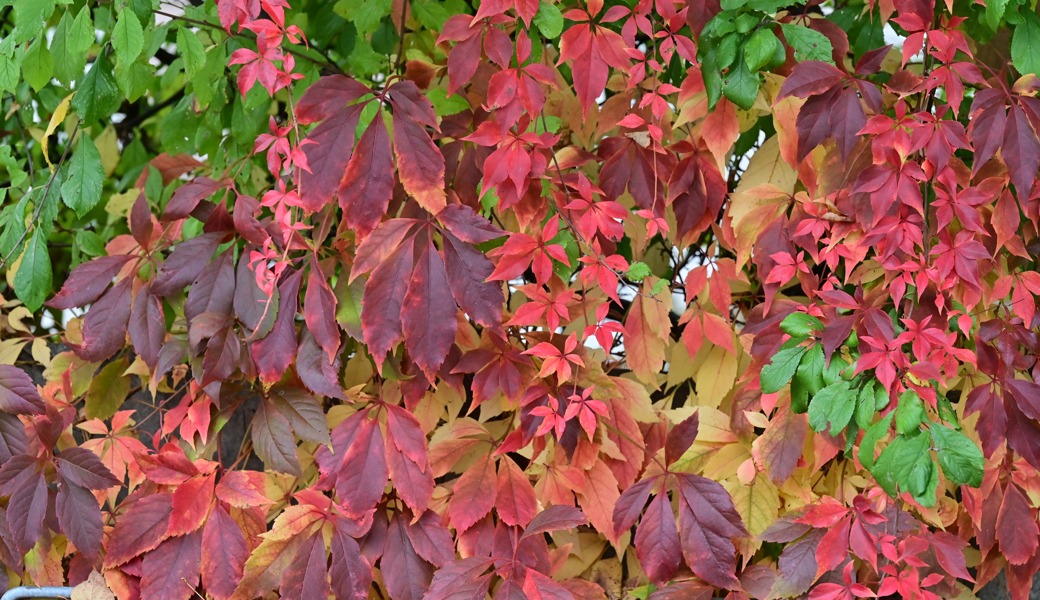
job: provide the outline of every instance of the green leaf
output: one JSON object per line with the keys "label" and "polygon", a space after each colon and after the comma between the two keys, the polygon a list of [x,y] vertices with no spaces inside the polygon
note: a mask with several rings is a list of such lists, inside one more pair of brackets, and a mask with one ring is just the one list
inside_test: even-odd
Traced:
{"label": "green leaf", "polygon": [[890,428],[894,413],[890,413],[880,421],[865,429],[864,435],[860,444],[858,456],[860,463],[869,470],[873,471],[875,461],[874,456],[874,452],[877,442],[887,434]]}
{"label": "green leaf", "polygon": [[989,28],[995,31],[999,26],[1004,16],[1005,11],[1009,0],[987,0],[986,7],[984,15],[984,19]]}
{"label": "green leaf", "polygon": [[899,433],[907,435],[918,432],[925,414],[925,408],[923,402],[916,392],[909,390],[901,395],[895,411],[895,418],[896,428]]}
{"label": "green leaf", "polygon": [[124,402],[129,394],[131,385],[130,378],[123,375],[130,364],[125,357],[107,364],[94,376],[87,391],[84,406],[85,415],[89,418],[97,418],[105,420],[111,418]]}
{"label": "green leaf", "polygon": [[102,188],[105,175],[99,152],[89,135],[81,134],[78,144],[69,161],[67,180],[61,189],[61,196],[64,203],[75,211],[78,216],[82,217],[97,205],[101,198]]}
{"label": "green leaf", "polygon": [[858,426],[862,429],[866,429],[870,426],[877,411],[875,404],[876,382],[871,380],[860,389],[856,402],[855,421]]}
{"label": "green leaf", "polygon": [[765,393],[775,393],[784,387],[793,377],[801,359],[808,349],[800,346],[779,351],[773,358],[762,370],[760,376],[761,389]]}
{"label": "green leaf", "polygon": [[968,438],[962,433],[958,431],[937,423],[932,423],[930,430],[931,436],[934,443],[940,466],[947,477],[956,484],[977,487],[981,484],[984,466],[984,460],[981,450]]}
{"label": "green leaf", "polygon": [[412,8],[416,17],[423,26],[434,31],[440,31],[450,14],[443,4],[426,0],[418,0],[411,3]]}
{"label": "green leaf", "polygon": [[132,10],[123,9],[119,13],[111,38],[111,42],[119,63],[123,65],[128,65],[134,62],[140,55],[144,48],[144,39],[142,25]]}
{"label": "green leaf", "polygon": [[749,71],[756,72],[771,62],[775,51],[774,46],[780,43],[778,39],[770,29],[766,28],[762,28],[755,31],[744,45],[744,59]]}
{"label": "green leaf", "polygon": [[554,39],[558,37],[562,34],[564,23],[563,17],[561,11],[554,5],[543,0],[540,4],[537,12],[533,20],[533,22],[545,39]]}
{"label": "green leaf", "polygon": [[652,274],[650,267],[646,264],[642,262],[633,262],[630,266],[626,275],[628,279],[638,283]]}
{"label": "green leaf", "polygon": [[54,76],[64,82],[80,79],[83,75],[87,51],[95,41],[95,36],[89,7],[85,7],[73,18],[71,11],[65,13],[57,26],[51,48],[51,53],[54,59]]}
{"label": "green leaf", "polygon": [[24,54],[21,66],[23,77],[35,91],[41,90],[51,79],[54,67],[54,60],[46,45],[45,36],[39,36]]}
{"label": "green leaf", "polygon": [[14,21],[16,25],[12,36],[16,44],[21,44],[39,37],[43,33],[47,21],[53,13],[55,6],[55,0],[17,0],[13,2],[15,9],[15,17]]}
{"label": "green leaf", "polygon": [[823,374],[825,362],[822,346],[815,344],[804,355],[801,360],[795,375],[794,380],[811,395],[815,394],[824,387]]}
{"label": "green leaf", "polygon": [[1040,17],[1030,11],[1025,11],[1023,15],[1024,21],[1015,28],[1011,45],[1011,58],[1016,69],[1022,74],[1040,74]]}
{"label": "green leaf", "polygon": [[427,98],[431,101],[438,116],[444,116],[453,115],[471,108],[469,103],[461,94],[453,94],[449,96],[444,88],[431,88],[427,93]]}
{"label": "green leaf", "polygon": [[21,256],[15,273],[13,282],[15,294],[32,313],[40,309],[52,290],[52,269],[48,249],[46,232],[38,226],[33,232]]}
{"label": "green leaf", "polygon": [[360,37],[366,37],[375,31],[383,18],[389,15],[392,5],[392,0],[339,0],[334,6],[334,11],[346,20],[353,23]]}
{"label": "green leaf", "polygon": [[203,68],[206,62],[206,51],[196,33],[193,32],[183,27],[178,29],[176,38],[177,42],[178,51],[184,62],[185,75],[190,79],[194,79]]}
{"label": "green leaf", "polygon": [[839,354],[834,354],[825,368],[823,374],[824,385],[830,385],[842,380],[841,374],[849,367],[849,363]]}
{"label": "green leaf", "polygon": [[811,427],[816,431],[823,431],[829,425],[830,435],[834,436],[843,431],[850,421],[856,406],[856,394],[851,390],[848,382],[842,381],[823,388],[816,394],[811,399],[808,411],[808,420]]}
{"label": "green leaf", "polygon": [[785,317],[781,322],[780,327],[784,332],[796,337],[806,338],[811,335],[816,330],[823,329],[823,323],[816,317],[800,312],[793,312]]}
{"label": "green leaf", "polygon": [[897,497],[899,490],[909,491],[918,499],[927,491],[928,479],[928,472],[926,467],[919,466],[919,462],[931,464],[929,436],[925,435],[906,436],[901,435],[893,439],[880,455],[872,471],[880,486],[892,497]]}
{"label": "green leaf", "polygon": [[723,79],[723,93],[730,101],[741,108],[748,110],[753,106],[759,92],[760,80],[757,73],[752,73],[747,67],[745,61],[740,60],[735,68],[731,69]]}
{"label": "green leaf", "polygon": [[95,121],[110,115],[118,109],[120,101],[120,94],[114,76],[112,66],[103,53],[97,58],[84,78],[72,102],[73,107],[85,122]]}
{"label": "green leaf", "polygon": [[804,26],[790,23],[782,23],[781,27],[785,38],[794,51],[795,60],[799,62],[812,61],[819,61],[833,63],[832,56],[832,45],[825,35],[819,32]]}
{"label": "green leaf", "polygon": [[[20,80],[20,69],[24,54],[20,47],[16,49],[11,47],[10,53],[0,53],[0,92],[7,91],[14,91]],[[13,41],[13,37],[8,37],[7,40]]]}

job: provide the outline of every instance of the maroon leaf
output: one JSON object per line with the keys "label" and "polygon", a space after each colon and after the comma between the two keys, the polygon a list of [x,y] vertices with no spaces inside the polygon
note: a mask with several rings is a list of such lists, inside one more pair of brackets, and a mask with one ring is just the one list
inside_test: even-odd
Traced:
{"label": "maroon leaf", "polygon": [[157,365],[159,353],[166,334],[166,323],[162,303],[159,298],[150,293],[148,285],[138,291],[131,308],[128,330],[134,349],[149,367],[153,368]]}
{"label": "maroon leaf", "polygon": [[190,288],[184,306],[184,313],[188,323],[203,313],[230,314],[236,285],[232,253],[230,249],[218,255],[216,259],[207,265],[201,272]]}
{"label": "maroon leaf", "polygon": [[28,552],[38,541],[43,530],[43,523],[47,508],[47,484],[42,471],[43,465],[40,460],[29,456],[22,455],[13,457],[0,468],[0,494],[9,497],[6,515],[6,520],[14,545],[21,554]]}
{"label": "maroon leaf", "polygon": [[505,232],[491,224],[487,219],[479,215],[470,206],[459,204],[451,204],[437,214],[437,220],[443,225],[457,238],[471,244],[480,244],[504,236]]}
{"label": "maroon leaf", "polygon": [[[485,600],[492,576],[483,574],[488,568],[490,561],[479,557],[472,557],[459,560],[437,570],[426,594],[425,600]],[[500,592],[496,592],[497,599]]]}
{"label": "maroon leaf", "polygon": [[520,539],[524,539],[551,531],[556,531],[566,529],[572,529],[588,523],[587,519],[580,509],[571,506],[555,505],[540,512],[531,520]]}
{"label": "maroon leaf", "polygon": [[1005,139],[1001,154],[1011,175],[1012,182],[1018,191],[1019,195],[1027,195],[1030,191],[1040,165],[1040,140],[1030,124],[1024,110],[1015,104],[1008,115],[1004,133]]}
{"label": "maroon leaf", "polygon": [[816,529],[804,538],[787,546],[781,554],[778,560],[778,577],[773,587],[771,596],[782,597],[789,597],[798,596],[805,593],[816,579],[817,566],[816,553],[820,541],[827,531],[823,529]]}
{"label": "maroon leaf", "polygon": [[792,70],[791,74],[783,83],[777,99],[781,100],[789,96],[804,98],[822,93],[839,83],[846,76],[834,66],[820,61],[808,61],[797,64]]}
{"label": "maroon leaf", "polygon": [[747,533],[728,493],[720,484],[706,478],[690,474],[681,474],[679,478],[679,518],[681,530],[683,555],[687,564],[696,575],[711,584],[729,589],[735,589],[739,584],[735,576],[735,552],[734,541]]}
{"label": "maroon leaf", "polygon": [[331,575],[331,588],[336,600],[368,600],[373,578],[371,567],[361,554],[360,547],[354,539],[336,528],[333,533],[331,544],[331,550],[332,562],[329,570]]}
{"label": "maroon leaf", "polygon": [[278,384],[272,388],[268,396],[264,398],[264,403],[269,403],[270,407],[284,415],[297,435],[303,439],[327,445],[331,442],[325,414],[319,399],[299,387]]}
{"label": "maroon leaf", "polygon": [[152,551],[145,555],[141,568],[141,598],[160,600],[187,600],[193,596],[200,577],[201,545],[201,532],[196,531],[187,535],[167,539]]}
{"label": "maroon leaf", "polygon": [[301,381],[307,389],[316,394],[341,400],[345,400],[339,381],[339,372],[342,365],[338,354],[331,363],[308,330],[302,336],[296,359],[296,369]]}
{"label": "maroon leaf", "polygon": [[344,421],[332,433],[332,452],[326,447],[320,447],[315,456],[321,472],[333,482],[340,501],[349,514],[358,516],[373,508],[382,496],[388,477],[388,472],[382,434],[377,424],[366,418],[366,412],[359,412]]}
{"label": "maroon leaf", "polygon": [[151,286],[152,293],[164,297],[180,291],[196,279],[209,262],[224,233],[205,233],[199,236],[178,244],[162,264]]}
{"label": "maroon leaf", "polygon": [[68,539],[84,557],[91,561],[97,556],[102,540],[102,514],[96,498],[89,490],[59,476],[59,486],[56,498],[55,508],[59,526]]}
{"label": "maroon leaf", "polygon": [[322,599],[328,598],[331,592],[328,579],[327,559],[323,536],[314,535],[304,542],[299,549],[295,558],[285,570],[282,576],[280,588],[280,597],[287,600],[299,600]]}
{"label": "maroon leaf", "polygon": [[104,490],[121,483],[102,462],[100,458],[93,452],[87,449],[79,447],[72,447],[60,452],[55,461],[58,472],[67,480],[81,487],[93,490]]}
{"label": "maroon leaf", "polygon": [[295,319],[297,314],[298,294],[302,278],[302,271],[292,271],[278,287],[279,297],[278,314],[271,332],[260,341],[253,343],[251,355],[262,379],[266,382],[277,382],[289,367],[296,353],[297,347],[297,334]]}
{"label": "maroon leaf", "polygon": [[107,359],[123,347],[131,308],[131,279],[123,279],[117,283],[96,302],[90,308],[83,320],[83,344],[75,349],[77,355],[87,361],[97,362]]}
{"label": "maroon leaf", "polygon": [[[365,105],[359,104],[338,111],[310,132],[301,148],[306,156],[310,171],[300,171],[300,187],[301,197],[310,209],[319,208],[329,203],[339,187],[348,164],[353,154],[354,137],[361,111]],[[334,145],[338,151],[328,151]]]}
{"label": "maroon leaf", "polygon": [[41,414],[45,412],[46,406],[39,394],[35,385],[29,375],[19,368],[9,365],[0,365],[0,411],[9,415],[30,414]]}
{"label": "maroon leaf", "polygon": [[661,584],[673,579],[678,570],[682,553],[675,516],[666,495],[662,493],[656,496],[647,509],[636,531],[635,542],[637,557],[652,582]]}
{"label": "maroon leaf", "polygon": [[443,236],[443,248],[447,275],[451,284],[451,290],[456,302],[471,319],[487,327],[497,327],[501,324],[504,295],[501,283],[487,280],[494,270],[494,266],[484,254],[471,246],[456,239],[449,232]]}
{"label": "maroon leaf", "polygon": [[421,466],[395,449],[387,449],[389,474],[398,495],[413,512],[420,514],[427,509],[434,487],[434,482],[432,473],[428,467],[424,470]]}
{"label": "maroon leaf", "polygon": [[249,266],[248,261],[249,250],[247,246],[240,259],[235,273],[235,288],[233,304],[234,313],[241,322],[251,331],[253,336],[261,338],[267,335],[273,326],[277,315],[280,297],[277,287],[273,296],[269,296],[257,285],[255,275]]}
{"label": "maroon leaf", "polygon": [[296,114],[302,125],[325,119],[348,104],[355,102],[371,92],[368,87],[349,77],[337,75],[323,77],[307,87],[307,91],[300,99],[296,106]]}
{"label": "maroon leaf", "polygon": [[670,465],[680,458],[693,443],[697,435],[699,427],[699,416],[696,411],[693,414],[671,429],[667,435],[665,449],[666,465]]}
{"label": "maroon leaf", "polygon": [[120,515],[108,539],[106,550],[105,565],[111,567],[122,565],[137,556],[156,548],[164,538],[172,511],[172,495],[168,493],[159,493],[151,495],[139,496],[130,503],[126,511]]}
{"label": "maroon leaf", "polygon": [[391,600],[422,600],[425,591],[430,582],[432,571],[429,564],[417,555],[407,535],[403,520],[398,516],[389,525],[385,546],[381,559],[380,570],[390,596]]}
{"label": "maroon leaf", "polygon": [[312,258],[304,300],[304,316],[307,327],[318,343],[326,352],[330,362],[335,358],[340,345],[340,330],[335,318],[336,310],[336,298],[329,286],[325,275],[321,270],[316,260]]}
{"label": "maroon leaf", "polygon": [[78,266],[72,270],[59,293],[49,300],[46,305],[61,310],[85,306],[95,301],[109,285],[113,279],[119,272],[133,257],[129,255],[115,255],[99,257]]}
{"label": "maroon leaf", "polygon": [[153,232],[152,213],[143,190],[140,190],[131,209],[129,217],[129,222],[131,233],[134,238],[143,249],[149,250],[151,245]]}
{"label": "maroon leaf", "polygon": [[269,402],[263,401],[258,407],[251,424],[251,432],[254,449],[267,468],[299,476],[303,475],[297,455],[296,441],[288,418],[275,408]]}
{"label": "maroon leaf", "polygon": [[355,151],[351,157],[339,186],[338,195],[340,206],[343,210],[348,226],[366,235],[375,228],[386,211],[393,194],[394,179],[393,174],[394,166],[390,140],[380,111],[362,135]]}
{"label": "maroon leaf", "polygon": [[416,523],[406,524],[405,531],[416,553],[423,559],[437,567],[442,567],[455,559],[454,544],[452,537],[447,527],[443,524],[439,515],[432,511],[425,511]]}
{"label": "maroon leaf", "polygon": [[211,512],[206,521],[202,534],[201,570],[202,582],[208,593],[219,600],[225,600],[231,596],[242,576],[244,566],[249,554],[249,548],[245,537],[240,527],[219,503]]}
{"label": "maroon leaf", "polygon": [[28,445],[24,424],[15,416],[4,412],[0,412],[0,464],[6,463],[11,457],[22,454],[26,454]]}
{"label": "maroon leaf", "polygon": [[457,328],[456,314],[457,308],[450,289],[445,265],[432,240],[428,240],[424,248],[420,249],[410,281],[403,300],[401,318],[405,345],[411,357],[430,380],[434,379],[454,341]]}
{"label": "maroon leaf", "polygon": [[186,218],[193,212],[200,202],[218,191],[227,187],[226,183],[213,180],[207,177],[198,177],[178,188],[166,206],[162,220],[169,221]]}
{"label": "maroon leaf", "polygon": [[619,537],[624,532],[630,529],[637,521],[642,513],[651,492],[651,486],[657,479],[657,477],[642,480],[629,487],[620,496],[613,509],[612,518],[615,537]]}

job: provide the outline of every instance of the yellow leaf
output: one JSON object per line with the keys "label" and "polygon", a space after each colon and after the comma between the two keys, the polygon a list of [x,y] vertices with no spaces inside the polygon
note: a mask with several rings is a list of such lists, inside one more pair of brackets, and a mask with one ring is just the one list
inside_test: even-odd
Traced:
{"label": "yellow leaf", "polygon": [[71,595],[71,600],[115,600],[115,595],[108,587],[103,576],[96,571],[92,571],[86,581],[83,582],[73,588]]}
{"label": "yellow leaf", "polygon": [[4,340],[0,340],[0,364],[5,365],[14,365],[23,348],[27,344],[27,340],[18,338],[11,338]]}
{"label": "yellow leaf", "polygon": [[128,192],[113,194],[105,205],[106,212],[115,217],[120,218],[127,218],[132,207],[138,196],[141,192],[137,189],[133,189]]}
{"label": "yellow leaf", "polygon": [[697,372],[696,385],[698,400],[698,404],[714,408],[718,408],[735,383],[738,369],[738,361],[736,356],[719,346],[712,346]]}
{"label": "yellow leaf", "polygon": [[781,157],[779,135],[774,135],[765,141],[750,159],[748,167],[742,175],[736,190],[738,192],[746,190],[762,184],[769,183],[789,194],[793,194],[797,180],[797,172]]}
{"label": "yellow leaf", "polygon": [[666,287],[659,295],[651,295],[652,278],[646,278],[641,294],[636,296],[626,318],[624,341],[628,365],[639,380],[655,388],[659,385],[657,380],[664,363],[671,325],[669,314],[671,303],[670,290]]}
{"label": "yellow leaf", "polygon": [[45,339],[41,338],[37,338],[32,341],[31,352],[32,356],[35,361],[45,368],[50,366],[52,356],[51,351],[47,344]]}
{"label": "yellow leaf", "polygon": [[736,262],[738,268],[746,264],[751,254],[751,250],[764,229],[786,211],[791,202],[791,194],[771,183],[764,183],[748,189],[735,191],[730,198],[730,204],[727,211],[732,223],[738,254]]}
{"label": "yellow leaf", "polygon": [[50,160],[48,148],[50,136],[54,133],[59,125],[65,120],[70,104],[75,92],[73,92],[64,98],[57,107],[51,117],[42,140],[41,149],[46,162],[53,173],[54,167]]}
{"label": "yellow leaf", "polygon": [[729,492],[736,508],[743,520],[748,531],[753,537],[757,537],[777,519],[780,501],[778,489],[763,473],[759,473],[750,485],[745,485],[735,481],[724,481],[723,485]]}
{"label": "yellow leaf", "polygon": [[107,176],[111,176],[119,162],[120,156],[117,135],[114,126],[108,125],[94,141],[101,157],[101,162]]}
{"label": "yellow leaf", "polygon": [[704,476],[717,481],[723,480],[734,476],[739,466],[752,456],[744,444],[736,443],[731,443],[720,448],[709,456],[704,464],[702,472]]}

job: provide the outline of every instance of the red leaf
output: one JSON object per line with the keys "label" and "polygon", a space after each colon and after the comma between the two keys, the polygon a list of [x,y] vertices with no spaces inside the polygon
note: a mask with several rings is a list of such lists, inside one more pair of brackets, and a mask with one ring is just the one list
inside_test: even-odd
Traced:
{"label": "red leaf", "polygon": [[635,542],[637,557],[652,582],[661,584],[673,579],[678,570],[682,553],[675,516],[666,495],[662,493],[657,495],[647,509],[636,531]]}
{"label": "red leaf", "polygon": [[112,567],[122,565],[137,556],[156,548],[164,538],[172,511],[172,495],[168,493],[159,493],[151,495],[139,496],[131,502],[126,512],[121,514],[108,538],[106,549],[105,566]]}
{"label": "red leaf", "polygon": [[326,352],[330,362],[334,359],[338,351],[340,342],[340,330],[335,318],[336,310],[336,298],[329,286],[325,275],[320,268],[316,259],[312,258],[304,300],[304,317],[308,328],[318,343]]}
{"label": "red leaf", "polygon": [[77,355],[86,361],[97,362],[107,359],[120,349],[124,344],[131,306],[131,279],[124,279],[117,283],[96,302],[92,305],[83,320],[83,344],[75,349]]}
{"label": "red leaf", "polygon": [[398,171],[401,183],[407,193],[415,198],[422,207],[432,214],[436,214],[445,207],[446,199],[444,188],[444,158],[422,125],[410,119],[399,111],[395,111],[393,118],[394,135],[393,144],[398,163]]}
{"label": "red leaf", "polygon": [[30,414],[41,414],[45,412],[46,406],[39,394],[35,385],[29,375],[19,368],[9,365],[0,365],[0,411],[9,415]]}
{"label": "red leaf", "polygon": [[380,370],[386,355],[403,337],[401,323],[401,309],[414,265],[413,258],[413,244],[409,242],[402,244],[374,269],[366,284],[362,304],[361,320],[365,344]]}
{"label": "red leaf", "polygon": [[669,432],[666,441],[665,447],[666,465],[670,465],[680,458],[693,443],[698,433],[699,425],[699,414],[695,412],[677,425],[673,426]]}
{"label": "red leaf", "polygon": [[244,534],[239,526],[221,506],[217,505],[211,512],[202,533],[201,566],[202,582],[208,593],[218,600],[226,600],[230,598],[242,576],[244,565],[249,554],[249,548]]}
{"label": "red leaf", "polygon": [[512,526],[526,526],[534,516],[537,509],[537,501],[534,489],[529,479],[510,457],[504,457],[499,461],[498,470],[497,493],[496,505],[497,513],[501,521]]}
{"label": "red leaf", "polygon": [[157,364],[159,353],[166,334],[166,323],[162,303],[156,296],[152,295],[147,286],[138,291],[131,308],[128,330],[134,349],[137,353],[148,366],[154,369]]}
{"label": "red leaf", "polygon": [[1028,500],[1016,484],[1010,482],[1006,487],[1001,505],[998,513],[996,525],[996,533],[1001,552],[1010,564],[1017,565],[1025,564],[1036,552],[1040,538],[1040,532],[1037,525],[1035,512],[1030,508]]}
{"label": "red leaf", "polygon": [[182,484],[173,492],[172,501],[173,510],[171,514],[167,536],[177,536],[196,531],[204,524],[210,512],[214,496],[214,475],[198,476],[188,480]]}
{"label": "red leaf", "polygon": [[193,596],[200,577],[201,545],[202,532],[195,532],[187,535],[169,538],[145,556],[141,568],[141,596],[150,600],[187,600]]}
{"label": "red leaf", "polygon": [[393,194],[393,173],[394,165],[389,136],[382,120],[381,110],[362,135],[357,147],[350,159],[338,190],[339,203],[344,213],[348,225],[366,235],[375,228],[386,211]]}
{"label": "red leaf", "polygon": [[683,543],[682,548],[686,563],[697,576],[711,584],[729,589],[735,589],[739,584],[735,576],[735,555],[734,540],[748,535],[728,493],[720,484],[706,478],[690,474],[681,474],[679,478],[679,518]]}
{"label": "red leaf", "polygon": [[430,582],[432,571],[429,564],[422,560],[416,553],[407,535],[403,521],[398,515],[389,525],[385,546],[380,565],[380,570],[390,596],[391,600],[422,600],[425,591]]}
{"label": "red leaf", "polygon": [[263,492],[267,474],[257,471],[227,471],[221,477],[215,489],[216,497],[232,506],[239,508],[247,508],[266,505],[272,503]]}
{"label": "red leaf", "polygon": [[226,183],[213,180],[207,177],[198,177],[178,188],[167,205],[162,217],[164,221],[171,221],[188,217],[200,202],[218,191],[227,187]]}
{"label": "red leaf", "polygon": [[360,548],[354,539],[336,528],[333,533],[331,545],[332,562],[329,570],[331,574],[331,588],[336,600],[368,600],[369,592],[373,580],[371,567],[361,554]]}
{"label": "red leaf", "polygon": [[[300,146],[305,155],[310,171],[301,170],[299,174],[301,198],[312,208],[318,208],[327,205],[340,188],[345,175],[345,171],[353,155],[354,138],[360,115],[365,104],[357,104],[338,111],[310,132],[305,141]],[[337,151],[328,151],[333,146],[337,147]]]}
{"label": "red leaf", "polygon": [[62,310],[85,306],[97,300],[119,272],[133,257],[129,255],[116,255],[99,257],[78,266],[72,270],[58,294],[49,300],[45,305]]}
{"label": "red leaf", "polygon": [[280,588],[280,597],[289,600],[327,599],[331,592],[328,579],[327,559],[323,536],[315,535],[306,540],[297,552],[296,556],[283,573]]}
{"label": "red leaf", "polygon": [[460,533],[468,529],[489,513],[495,504],[497,492],[495,467],[494,462],[488,457],[480,458],[478,463],[463,472],[461,476],[456,480],[448,506],[447,512],[451,525]]}
{"label": "red leaf", "polygon": [[451,292],[444,263],[431,240],[427,240],[424,248],[420,249],[402,304],[401,319],[405,345],[412,359],[422,370],[430,381],[434,380],[455,339],[457,324],[456,318],[457,308]]}
{"label": "red leaf", "polygon": [[340,502],[350,515],[359,516],[372,509],[382,496],[388,476],[383,437],[377,424],[366,417],[367,412],[359,412],[347,419],[332,431],[332,452],[325,446],[319,448],[315,457],[322,474],[333,482]]}
{"label": "red leaf", "polygon": [[278,287],[279,297],[278,313],[272,331],[260,341],[253,343],[251,355],[262,379],[266,382],[274,382],[280,380],[291,363],[297,351],[297,334],[295,319],[297,314],[298,294],[303,271],[294,271],[286,277]]}
{"label": "red leaf", "polygon": [[[424,468],[395,449],[387,448],[389,475],[399,496],[414,513],[421,514],[428,506],[434,487],[432,472],[427,464]],[[422,464],[426,464],[425,460]]]}

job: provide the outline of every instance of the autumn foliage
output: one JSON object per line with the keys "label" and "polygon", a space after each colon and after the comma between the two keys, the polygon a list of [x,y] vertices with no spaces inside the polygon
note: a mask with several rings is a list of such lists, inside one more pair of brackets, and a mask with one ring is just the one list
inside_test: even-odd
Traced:
{"label": "autumn foliage", "polygon": [[4,90],[0,254],[0,561],[11,585],[77,584],[96,570],[120,600],[255,599],[517,600],[966,598],[1002,573],[1013,598],[1024,600],[1040,564],[1040,273],[1040,18],[1027,1],[543,0],[208,0],[198,6],[143,0],[109,3],[34,1],[0,2],[0,90]]}

